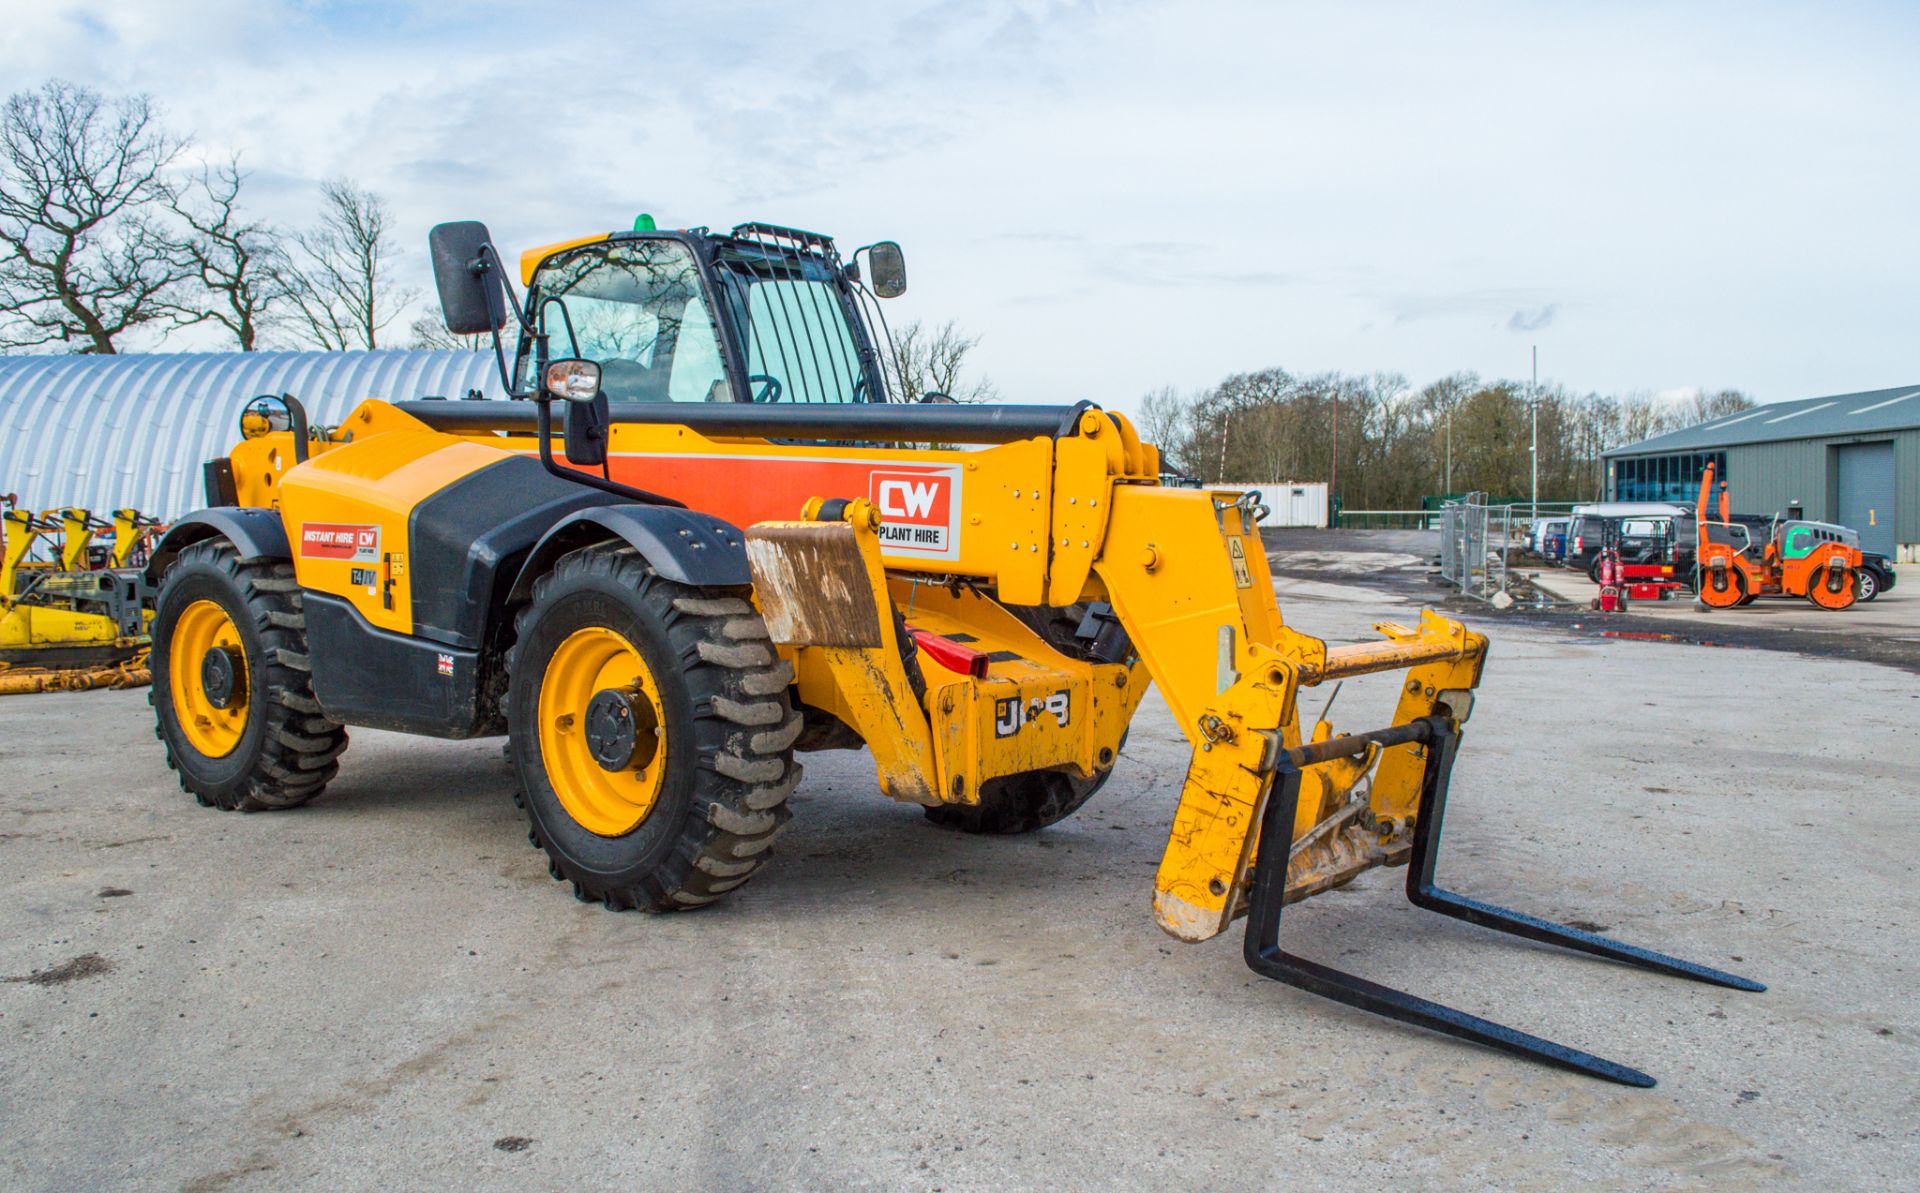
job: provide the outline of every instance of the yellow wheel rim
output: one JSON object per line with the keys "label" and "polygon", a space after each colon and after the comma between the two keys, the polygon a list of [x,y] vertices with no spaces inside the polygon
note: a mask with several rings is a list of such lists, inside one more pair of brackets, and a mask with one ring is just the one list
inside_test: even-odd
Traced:
{"label": "yellow wheel rim", "polygon": [[[623,635],[601,626],[576,630],[557,647],[545,671],[538,697],[538,736],[544,769],[562,806],[582,828],[601,836],[618,837],[636,829],[653,809],[663,785],[668,743],[664,712],[657,681],[637,649]],[[589,707],[597,694],[610,691],[625,695],[633,714],[634,751],[630,762],[609,771],[596,755],[588,733]]]}
{"label": "yellow wheel rim", "polygon": [[[174,712],[191,747],[208,758],[223,758],[237,748],[248,721],[251,687],[244,646],[239,630],[224,608],[211,600],[197,600],[183,611],[169,639],[168,677]],[[202,668],[208,652],[217,647],[227,647],[241,663],[236,694],[224,708],[216,707],[204,686]]]}

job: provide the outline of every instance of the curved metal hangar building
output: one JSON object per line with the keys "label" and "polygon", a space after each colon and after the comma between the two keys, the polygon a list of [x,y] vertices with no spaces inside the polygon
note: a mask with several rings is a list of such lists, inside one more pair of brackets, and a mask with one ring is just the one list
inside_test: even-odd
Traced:
{"label": "curved metal hangar building", "polygon": [[1769,404],[1605,452],[1608,496],[1615,501],[1695,501],[1704,464],[1713,459],[1717,476],[1728,478],[1733,509],[1748,513],[1775,513],[1798,503],[1808,518],[1845,525],[1859,531],[1862,548],[1907,562],[1920,561],[1920,384],[1903,387]]}
{"label": "curved metal hangar building", "polygon": [[225,454],[240,440],[239,418],[248,400],[260,395],[290,393],[302,401],[315,425],[336,424],[363,399],[503,397],[491,352],[378,350],[370,351],[21,356],[0,359],[0,493],[16,492],[22,507],[41,510],[74,504],[102,515],[127,506],[167,521],[203,504],[202,462]]}

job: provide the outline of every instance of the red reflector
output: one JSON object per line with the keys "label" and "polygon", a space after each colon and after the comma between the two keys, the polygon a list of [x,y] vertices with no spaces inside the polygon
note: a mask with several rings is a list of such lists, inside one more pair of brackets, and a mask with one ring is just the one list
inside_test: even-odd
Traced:
{"label": "red reflector", "polygon": [[948,670],[978,678],[985,678],[989,660],[985,653],[931,632],[909,626],[909,631],[919,648],[940,665]]}

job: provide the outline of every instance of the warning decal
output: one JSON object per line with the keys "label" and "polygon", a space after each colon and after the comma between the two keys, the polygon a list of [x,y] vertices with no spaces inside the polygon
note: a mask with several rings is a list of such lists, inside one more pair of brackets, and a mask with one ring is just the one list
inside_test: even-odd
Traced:
{"label": "warning decal", "polygon": [[955,522],[961,505],[959,468],[936,468],[875,469],[870,472],[868,499],[882,515],[878,536],[882,550],[891,553],[909,552],[938,558],[956,558],[958,554],[958,531]]}
{"label": "warning decal", "polygon": [[303,557],[313,559],[349,560],[356,562],[378,562],[380,555],[380,527],[375,525],[303,523],[301,531],[300,551]]}
{"label": "warning decal", "polygon": [[1243,589],[1252,587],[1252,578],[1242,541],[1237,537],[1230,537],[1227,542],[1231,564],[1236,586]]}

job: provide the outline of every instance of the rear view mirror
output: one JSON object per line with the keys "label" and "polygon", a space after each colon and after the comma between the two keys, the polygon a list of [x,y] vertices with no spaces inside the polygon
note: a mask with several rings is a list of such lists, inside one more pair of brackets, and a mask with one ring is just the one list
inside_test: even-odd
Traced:
{"label": "rear view mirror", "polygon": [[904,293],[907,285],[903,253],[898,243],[891,241],[881,241],[870,246],[868,250],[869,267],[874,294],[882,298],[894,298]]}
{"label": "rear view mirror", "polygon": [[550,362],[546,367],[543,379],[543,388],[548,395],[574,403],[592,402],[601,394],[602,366],[596,362],[579,358],[563,358]]}
{"label": "rear view mirror", "polygon": [[497,253],[493,250],[486,226],[478,221],[462,221],[439,224],[430,231],[429,242],[434,276],[446,327],[456,335],[474,335],[498,332],[506,320],[506,302]]}
{"label": "rear view mirror", "polygon": [[589,400],[570,401],[565,409],[564,424],[564,455],[570,464],[594,467],[604,465],[607,459],[610,416],[608,397],[601,391]]}

